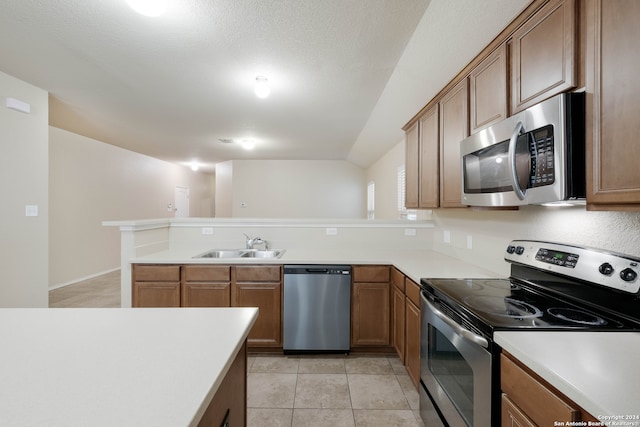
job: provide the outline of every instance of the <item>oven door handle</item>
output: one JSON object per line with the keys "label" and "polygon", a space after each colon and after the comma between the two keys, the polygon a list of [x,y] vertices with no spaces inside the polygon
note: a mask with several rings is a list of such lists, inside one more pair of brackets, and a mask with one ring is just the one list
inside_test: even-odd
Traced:
{"label": "oven door handle", "polygon": [[487,339],[466,329],[451,319],[443,313],[430,302],[425,299],[426,304],[428,309],[432,311],[438,318],[444,322],[453,329],[454,329],[457,334],[470,341],[481,346],[486,349],[489,345]]}

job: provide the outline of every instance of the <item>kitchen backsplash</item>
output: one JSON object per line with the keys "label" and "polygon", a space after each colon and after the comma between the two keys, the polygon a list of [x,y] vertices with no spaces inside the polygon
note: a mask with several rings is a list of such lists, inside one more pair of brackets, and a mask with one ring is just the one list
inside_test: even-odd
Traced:
{"label": "kitchen backsplash", "polygon": [[640,256],[640,213],[616,212],[596,212],[586,211],[584,206],[560,207],[526,206],[516,211],[480,210],[464,209],[434,209],[432,218],[436,226],[433,244],[434,250],[504,274],[509,274],[509,266],[503,259],[503,252],[509,242],[515,239],[529,239],[559,242],[584,246],[589,246],[636,256]]}

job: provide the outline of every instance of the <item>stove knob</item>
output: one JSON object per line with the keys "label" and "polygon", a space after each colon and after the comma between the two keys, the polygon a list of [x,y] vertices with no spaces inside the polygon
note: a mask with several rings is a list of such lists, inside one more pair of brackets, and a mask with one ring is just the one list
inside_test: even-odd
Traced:
{"label": "stove knob", "polygon": [[634,270],[630,268],[626,268],[620,272],[620,277],[621,277],[623,281],[629,282],[633,281],[637,278],[637,274]]}
{"label": "stove knob", "polygon": [[606,275],[608,276],[612,274],[614,270],[613,266],[609,263],[605,262],[599,266],[599,272],[604,275]]}
{"label": "stove knob", "polygon": [[518,255],[522,255],[524,253],[525,249],[523,246],[518,246],[517,248],[516,246],[515,253]]}
{"label": "stove knob", "polygon": [[512,254],[514,253],[516,249],[515,246],[511,245],[510,244],[507,248],[507,253]]}

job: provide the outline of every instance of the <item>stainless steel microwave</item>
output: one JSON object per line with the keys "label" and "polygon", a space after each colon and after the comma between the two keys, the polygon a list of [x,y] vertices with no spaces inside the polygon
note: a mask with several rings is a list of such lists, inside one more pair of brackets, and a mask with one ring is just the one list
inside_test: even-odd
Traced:
{"label": "stainless steel microwave", "polygon": [[584,199],[586,191],[585,164],[585,93],[566,93],[558,95],[520,112],[461,141],[462,181],[462,203],[471,206],[514,206],[558,202]]}

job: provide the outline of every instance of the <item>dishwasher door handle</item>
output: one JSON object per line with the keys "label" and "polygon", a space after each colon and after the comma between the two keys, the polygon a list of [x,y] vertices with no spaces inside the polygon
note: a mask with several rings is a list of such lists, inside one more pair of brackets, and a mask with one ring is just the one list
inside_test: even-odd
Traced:
{"label": "dishwasher door handle", "polygon": [[328,273],[329,270],[328,269],[320,268],[305,268],[306,272],[311,273],[317,274],[320,273]]}

